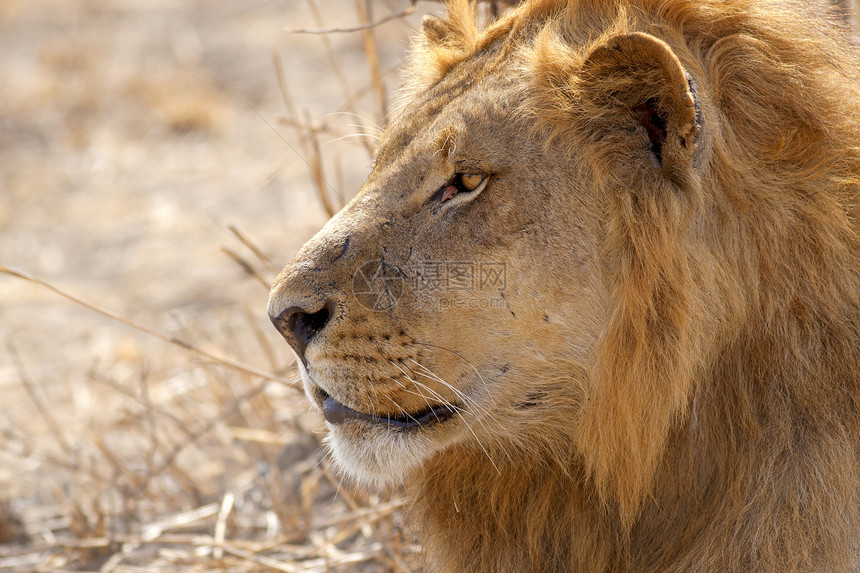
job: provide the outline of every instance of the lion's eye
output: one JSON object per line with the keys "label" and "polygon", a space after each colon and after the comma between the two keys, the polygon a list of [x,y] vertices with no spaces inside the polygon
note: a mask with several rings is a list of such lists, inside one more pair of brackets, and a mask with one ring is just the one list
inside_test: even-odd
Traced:
{"label": "lion's eye", "polygon": [[440,190],[437,196],[440,202],[444,202],[451,199],[459,193],[468,193],[478,190],[485,183],[486,179],[485,175],[458,173],[447,183]]}
{"label": "lion's eye", "polygon": [[460,174],[460,181],[462,185],[466,190],[471,191],[475,190],[479,186],[483,180],[483,176],[475,174]]}

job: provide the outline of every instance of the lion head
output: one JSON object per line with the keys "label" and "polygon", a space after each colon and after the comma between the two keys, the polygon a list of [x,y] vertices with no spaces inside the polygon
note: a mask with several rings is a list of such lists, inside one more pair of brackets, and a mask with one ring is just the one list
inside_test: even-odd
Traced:
{"label": "lion head", "polygon": [[412,60],[402,109],[389,123],[377,149],[373,170],[359,194],[303,247],[272,287],[268,313],[298,356],[306,393],[327,419],[330,451],[343,471],[366,484],[407,484],[429,548],[439,548],[438,567],[453,570],[627,570],[839,568],[858,556],[856,529],[860,523],[860,412],[860,247],[855,220],[860,180],[860,61],[822,22],[798,13],[801,7],[749,1],[631,0],[617,3],[543,0],[521,4],[482,31],[475,26],[474,4],[451,2],[446,19],[427,17]]}

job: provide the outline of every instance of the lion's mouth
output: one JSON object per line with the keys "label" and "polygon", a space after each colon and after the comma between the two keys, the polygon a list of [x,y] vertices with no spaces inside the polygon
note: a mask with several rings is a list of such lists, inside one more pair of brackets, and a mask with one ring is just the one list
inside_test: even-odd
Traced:
{"label": "lion's mouth", "polygon": [[451,418],[457,411],[456,405],[441,405],[431,406],[424,410],[414,413],[405,413],[399,416],[382,416],[361,412],[348,407],[324,392],[322,403],[322,409],[324,417],[331,424],[341,424],[349,420],[358,420],[384,426],[400,428],[411,428],[439,423]]}

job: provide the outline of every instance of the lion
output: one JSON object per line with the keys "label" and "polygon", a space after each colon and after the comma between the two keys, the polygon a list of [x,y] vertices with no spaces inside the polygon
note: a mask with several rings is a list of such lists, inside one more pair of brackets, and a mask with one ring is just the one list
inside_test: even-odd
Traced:
{"label": "lion", "polygon": [[371,173],[360,192],[307,243],[274,282],[269,301],[269,316],[297,355],[306,394],[327,420],[329,449],[341,471],[369,487],[404,486],[430,571],[710,571],[860,571],[860,54],[808,4],[759,0],[533,0],[519,4],[479,30],[473,2],[451,0],[446,17],[427,16],[408,69],[403,108],[390,121],[379,143]]}

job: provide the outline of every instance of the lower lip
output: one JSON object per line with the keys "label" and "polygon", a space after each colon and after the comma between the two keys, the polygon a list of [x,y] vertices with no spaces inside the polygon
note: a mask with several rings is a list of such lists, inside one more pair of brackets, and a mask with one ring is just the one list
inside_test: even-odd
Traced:
{"label": "lower lip", "polygon": [[330,423],[337,425],[350,420],[357,420],[382,426],[407,429],[409,428],[424,427],[445,421],[453,416],[458,409],[454,406],[438,405],[412,415],[405,415],[398,417],[377,416],[356,411],[344,405],[328,395],[322,401],[322,408],[325,419]]}

